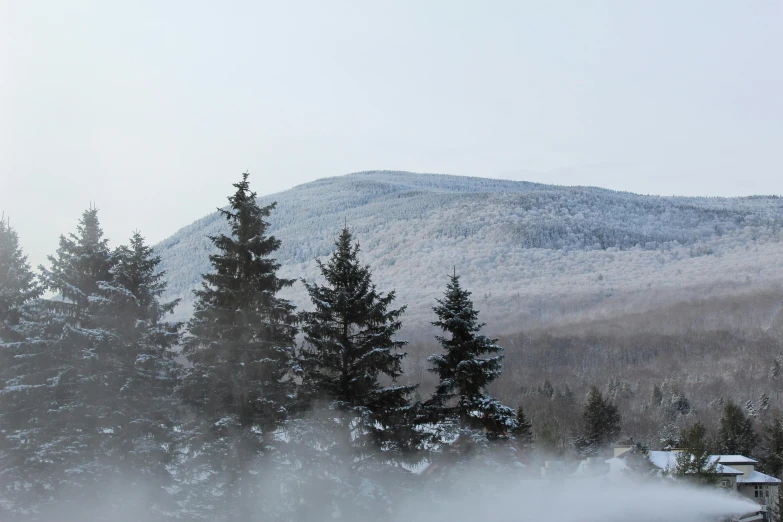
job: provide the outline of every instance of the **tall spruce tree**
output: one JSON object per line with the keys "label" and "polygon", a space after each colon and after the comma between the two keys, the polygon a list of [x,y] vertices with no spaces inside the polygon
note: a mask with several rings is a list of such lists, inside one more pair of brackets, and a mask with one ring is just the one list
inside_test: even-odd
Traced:
{"label": "tall spruce tree", "polygon": [[[761,441],[760,464],[763,472],[778,478],[783,477],[783,422],[779,417],[775,417],[765,426],[762,432]],[[783,492],[778,487],[778,497],[770,503],[770,520],[775,521],[780,521],[781,517],[781,508],[783,508]]]}
{"label": "tall spruce tree", "polygon": [[[401,326],[400,317],[406,308],[390,309],[395,297],[394,290],[385,295],[376,289],[369,267],[361,264],[358,258],[359,244],[352,244],[352,233],[345,226],[337,239],[334,251],[327,262],[316,261],[326,284],[319,284],[303,281],[314,306],[314,311],[302,314],[305,343],[301,351],[300,364],[303,371],[302,392],[309,401],[320,400],[341,414],[343,426],[341,442],[344,448],[351,448],[353,457],[360,458],[378,448],[391,453],[403,453],[413,449],[416,437],[409,420],[410,395],[418,386],[394,384],[402,374],[402,362],[406,354],[399,350],[407,343],[393,338]],[[390,384],[382,384],[381,378],[389,379]]]}
{"label": "tall spruce tree", "polygon": [[756,452],[756,449],[759,443],[759,438],[754,429],[752,419],[744,414],[742,409],[731,400],[725,402],[720,422],[720,426],[717,441],[718,451],[724,454],[735,455],[743,455],[751,458]]}
{"label": "tall spruce tree", "polygon": [[764,472],[773,476],[780,478],[783,474],[783,422],[779,417],[775,417],[763,430],[762,445],[762,453],[760,459],[761,465]]}
{"label": "tall spruce tree", "polygon": [[113,259],[108,244],[108,239],[104,238],[98,217],[98,208],[90,208],[84,212],[78,225],[76,234],[72,233],[67,237],[61,235],[59,248],[56,255],[47,257],[51,264],[51,270],[41,266],[42,281],[46,289],[57,294],[62,299],[47,302],[47,306],[68,317],[70,326],[89,325],[90,320],[87,316],[90,304],[90,297],[96,294],[101,282],[109,281]]}
{"label": "tall spruce tree", "polygon": [[41,290],[23,252],[19,245],[18,235],[3,216],[0,220],[0,342],[7,337],[10,337],[10,328],[18,319],[18,308],[25,303],[40,296]]}
{"label": "tall spruce tree", "polygon": [[[350,519],[370,519],[391,508],[391,488],[406,483],[401,463],[417,459],[417,445],[421,438],[415,428],[417,407],[411,405],[410,398],[417,386],[397,384],[406,354],[399,350],[407,343],[394,339],[401,326],[400,318],[406,308],[391,308],[396,292],[380,293],[373,282],[370,269],[359,261],[359,244],[354,244],[350,230],[346,226],[337,238],[334,251],[326,262],[317,261],[325,284],[303,281],[313,304],[313,311],[302,314],[304,341],[299,360],[303,372],[301,394],[306,403],[318,408],[308,416],[309,434],[303,445],[317,450],[299,453],[308,457],[303,461],[304,492],[315,488],[329,499],[331,509]],[[317,510],[321,505],[304,493],[302,506]],[[378,481],[381,476],[388,478],[393,475],[399,480]]]}
{"label": "tall spruce tree", "polygon": [[99,328],[90,311],[90,299],[97,295],[101,282],[109,280],[112,258],[98,220],[97,209],[91,208],[83,213],[76,233],[61,237],[57,256],[50,256],[51,269],[41,268],[43,286],[57,296],[51,299],[36,299],[20,308],[21,321],[12,330],[22,340],[4,346],[14,358],[10,371],[14,376],[6,381],[0,395],[4,436],[2,442],[5,461],[2,482],[11,498],[12,509],[33,510],[66,489],[71,499],[78,502],[101,478],[99,419],[93,406],[96,392],[102,392],[98,346],[106,340],[106,332]]}
{"label": "tall spruce tree", "polygon": [[161,302],[160,298],[166,289],[165,272],[157,270],[161,261],[145,243],[141,234],[135,231],[128,244],[114,250],[111,281],[101,282],[95,295],[90,298],[92,316],[96,325],[107,333],[98,347],[101,375],[99,383],[103,390],[95,395],[95,414],[100,423],[102,455],[111,459],[128,480],[144,480],[157,492],[172,481],[165,465],[171,463],[172,432],[177,419],[178,405],[173,392],[181,367],[175,362],[173,348],[179,343],[181,323],[165,322],[165,317],[172,313],[178,301]]}
{"label": "tall spruce tree", "polygon": [[534,438],[534,434],[532,424],[525,414],[522,406],[518,406],[516,414],[516,426],[512,431],[513,434],[516,440],[517,445],[522,448],[527,448],[532,445]]}
{"label": "tall spruce tree", "polygon": [[3,216],[0,220],[0,516],[2,518],[3,506],[13,506],[14,477],[17,475],[19,463],[14,451],[16,445],[7,438],[16,435],[15,416],[10,407],[13,403],[7,395],[17,383],[15,355],[20,353],[19,346],[13,342],[23,340],[15,330],[18,326],[22,307],[40,296],[41,290],[19,245],[18,236]]}
{"label": "tall spruce tree", "polygon": [[[255,493],[248,467],[276,444],[275,433],[285,419],[295,391],[295,383],[290,374],[293,366],[297,316],[293,305],[277,295],[281,290],[292,285],[294,281],[277,277],[279,263],[271,257],[279,248],[281,241],[267,234],[269,217],[276,204],[259,207],[245,172],[229,200],[229,208],[217,210],[230,223],[231,235],[209,236],[218,252],[209,256],[213,271],[204,275],[201,289],[197,290],[194,315],[187,325],[187,336],[183,342],[184,352],[191,365],[184,377],[182,389],[186,402],[193,406],[200,419],[206,422],[192,429],[189,445],[196,448],[204,461],[192,463],[217,480],[222,480],[223,497],[228,507],[227,516],[248,517],[247,512],[235,512],[236,509],[247,509],[247,500]],[[209,504],[215,499],[211,497],[203,500]]]}
{"label": "tall spruce tree", "polygon": [[594,455],[611,443],[621,432],[621,419],[617,407],[603,397],[599,390],[594,386],[589,389],[583,413],[584,431],[583,436],[577,439],[576,444],[577,449],[583,456],[590,456]]}
{"label": "tall spruce tree", "polygon": [[[17,324],[20,317],[20,307],[26,303],[40,296],[42,291],[19,245],[18,235],[3,216],[0,220],[0,390],[7,378],[12,378],[14,362],[11,356],[11,346],[5,347],[4,343],[19,339],[19,335],[14,335],[13,328]],[[0,409],[0,420],[4,412]]]}
{"label": "tall spruce tree", "polygon": [[[463,289],[455,272],[450,278],[444,298],[437,300],[438,305],[432,308],[439,319],[432,323],[447,335],[436,336],[445,353],[432,355],[427,360],[433,365],[429,370],[438,375],[439,381],[428,405],[435,414],[436,419],[460,431],[460,436],[471,434],[472,439],[479,440],[485,437],[491,439],[507,436],[518,428],[514,411],[489,395],[486,390],[488,385],[500,376],[502,371],[502,348],[497,345],[497,339],[491,339],[479,333],[485,325],[478,322],[479,311],[474,309],[469,291]],[[469,444],[463,440],[461,444]]]}

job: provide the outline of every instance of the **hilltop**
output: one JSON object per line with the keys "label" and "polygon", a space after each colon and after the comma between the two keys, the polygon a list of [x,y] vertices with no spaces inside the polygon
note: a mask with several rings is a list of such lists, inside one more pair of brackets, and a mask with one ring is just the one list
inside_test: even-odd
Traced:
{"label": "hilltop", "polygon": [[[278,256],[283,276],[316,278],[314,258],[327,256],[338,231],[346,221],[361,244],[363,261],[371,265],[380,290],[397,290],[400,304],[409,304],[406,323],[410,330],[427,326],[431,319],[429,308],[445,286],[446,274],[456,267],[491,327],[498,331],[616,316],[631,311],[637,312],[695,298],[777,289],[783,281],[783,247],[780,231],[783,221],[783,199],[772,196],[737,198],[707,198],[646,196],[591,187],[565,187],[525,182],[404,172],[372,171],[322,179],[260,198],[261,203],[278,202],[270,219],[272,233],[283,242]],[[214,211],[182,229],[156,246],[168,275],[170,296],[184,299],[177,315],[187,318],[192,308],[191,290],[200,283],[200,274],[208,270],[211,245],[206,236],[227,230],[224,223]],[[298,306],[308,306],[302,287],[299,283],[288,295]],[[250,176],[253,189],[263,193],[262,178]]]}

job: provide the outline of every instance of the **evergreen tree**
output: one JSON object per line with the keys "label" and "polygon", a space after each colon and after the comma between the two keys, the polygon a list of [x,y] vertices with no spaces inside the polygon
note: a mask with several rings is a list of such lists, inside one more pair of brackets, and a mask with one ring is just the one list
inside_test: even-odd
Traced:
{"label": "evergreen tree", "polygon": [[41,295],[41,290],[19,245],[18,235],[2,217],[0,221],[0,517],[4,506],[13,506],[14,498],[14,482],[20,471],[20,461],[15,453],[16,445],[11,437],[17,433],[15,415],[11,407],[15,402],[8,394],[18,382],[16,372],[18,366],[13,356],[20,353],[19,345],[13,342],[23,340],[17,331],[21,314],[21,308]]}
{"label": "evergreen tree", "polygon": [[[219,481],[227,507],[226,515],[246,519],[248,515],[231,511],[237,509],[247,509],[247,500],[254,493],[248,466],[254,459],[269,455],[277,443],[275,433],[287,417],[296,384],[290,375],[293,363],[297,316],[293,305],[277,295],[281,290],[292,285],[294,281],[277,277],[279,263],[271,257],[279,248],[281,241],[267,234],[269,217],[276,204],[259,207],[245,172],[229,202],[229,207],[218,211],[230,223],[231,235],[209,236],[218,252],[209,256],[213,271],[204,275],[201,289],[195,291],[197,300],[193,317],[187,324],[188,335],[183,342],[184,352],[191,365],[185,374],[182,390],[186,402],[193,406],[203,424],[194,424],[190,433],[189,447],[198,448],[199,459],[191,463],[201,475],[208,475]],[[210,505],[214,499],[201,495],[199,499]],[[243,499],[233,503],[232,498]]]}
{"label": "evergreen tree", "polygon": [[[11,347],[4,346],[4,341],[19,340],[18,336],[13,334],[13,326],[17,325],[20,315],[20,307],[26,303],[40,296],[41,290],[20,247],[16,231],[12,229],[3,216],[0,220],[0,390],[6,380],[13,377],[12,369],[14,364],[11,354]],[[0,409],[0,417],[4,413]]]}
{"label": "evergreen tree", "polygon": [[[761,442],[762,449],[760,459],[761,470],[765,473],[773,476],[779,478],[783,477],[783,423],[780,418],[776,417],[765,427],[762,433]],[[781,518],[780,514],[783,498],[783,493],[778,487],[778,498],[770,505],[772,521],[779,521]]]}
{"label": "evergreen tree", "polygon": [[98,221],[97,209],[91,208],[83,213],[76,234],[61,237],[57,255],[49,257],[51,269],[41,267],[43,287],[56,295],[54,299],[33,300],[19,309],[21,319],[13,330],[20,340],[3,346],[13,357],[9,372],[14,376],[6,380],[0,396],[4,437],[2,451],[6,461],[0,482],[6,487],[13,509],[34,509],[61,490],[68,489],[70,498],[76,501],[101,479],[99,419],[93,407],[96,392],[102,392],[98,347],[106,340],[106,332],[99,328],[90,311],[90,299],[96,296],[102,282],[109,280],[112,258]]}
{"label": "evergreen tree", "polygon": [[[395,384],[402,373],[402,363],[406,354],[400,350],[406,343],[393,338],[401,327],[400,317],[406,308],[391,309],[396,294],[392,291],[385,295],[376,289],[370,269],[359,262],[360,245],[352,243],[352,235],[346,226],[337,238],[334,251],[326,262],[317,261],[325,284],[303,281],[314,306],[313,312],[302,313],[304,340],[299,362],[303,372],[301,392],[303,399],[319,409],[309,415],[310,435],[305,443],[311,450],[303,464],[305,480],[304,491],[315,487],[329,498],[337,512],[348,518],[363,519],[376,518],[380,512],[391,509],[391,485],[399,487],[408,473],[400,467],[401,461],[415,461],[420,437],[415,429],[417,410],[409,401],[417,386]],[[379,483],[381,472],[387,477],[398,475],[397,479]],[[304,505],[319,506],[305,497]]]}
{"label": "evergreen tree", "polygon": [[487,386],[500,376],[502,371],[502,355],[497,355],[502,349],[497,343],[497,339],[491,339],[479,333],[485,325],[478,322],[478,310],[474,309],[470,292],[461,288],[459,278],[456,273],[451,276],[443,299],[437,299],[438,306],[432,307],[438,319],[431,324],[440,328],[446,335],[436,337],[445,353],[432,355],[427,360],[433,365],[429,370],[438,375],[439,381],[429,405],[439,419],[473,433],[471,439],[481,441],[480,433],[485,433],[485,438],[492,439],[506,436],[517,428],[514,411],[486,393]]}
{"label": "evergreen tree", "polygon": [[157,486],[168,485],[172,480],[165,466],[171,462],[172,431],[176,421],[177,405],[173,391],[179,371],[172,349],[179,342],[181,323],[170,323],[163,320],[172,312],[178,301],[163,303],[159,299],[166,289],[165,274],[157,269],[161,261],[145,243],[140,233],[135,231],[128,245],[117,248],[113,254],[112,280],[100,283],[95,296],[91,297],[91,311],[95,322],[106,334],[97,348],[102,378],[97,381],[102,390],[95,389],[95,413],[100,422],[99,431],[102,435],[102,455],[122,467],[127,479],[152,479],[153,491],[158,492]]}
{"label": "evergreen tree", "polygon": [[18,308],[30,300],[40,296],[41,290],[19,245],[18,236],[15,231],[3,217],[0,221],[0,343],[6,337],[10,336],[10,326],[18,320]]}
{"label": "evergreen tree", "polygon": [[584,455],[594,455],[609,444],[620,434],[621,426],[621,419],[616,406],[604,399],[600,391],[594,385],[588,392],[587,399],[583,413],[584,433],[576,442],[577,449]]}
{"label": "evergreen tree", "polygon": [[[355,458],[366,456],[375,448],[399,454],[413,449],[416,436],[410,424],[410,396],[417,386],[406,386],[394,384],[402,374],[402,362],[406,354],[400,350],[406,343],[393,338],[401,326],[400,317],[406,308],[389,309],[396,296],[394,290],[385,295],[376,289],[369,267],[359,264],[359,243],[352,244],[352,235],[346,226],[337,239],[334,251],[327,262],[316,261],[326,284],[319,284],[303,281],[314,306],[314,311],[302,314],[305,344],[301,351],[300,363],[303,373],[302,392],[309,401],[321,400],[343,416],[342,445],[351,447]],[[380,378],[387,378],[393,384],[383,385]]]}
{"label": "evergreen tree", "polygon": [[770,424],[766,426],[763,432],[762,445],[762,454],[760,458],[761,467],[765,473],[777,477],[783,476],[783,421],[779,418],[775,418]]}
{"label": "evergreen tree", "polygon": [[516,413],[516,427],[511,431],[520,447],[529,447],[532,443],[534,438],[532,424],[528,419],[525,414],[522,406],[519,406]]}
{"label": "evergreen tree", "polygon": [[651,463],[649,456],[649,449],[644,446],[640,443],[631,441],[631,448],[623,454],[623,459],[627,468],[625,471],[625,477],[632,481],[645,482],[655,477],[660,473],[660,469]]}
{"label": "evergreen tree", "polygon": [[691,480],[699,484],[715,484],[719,478],[717,459],[711,458],[709,447],[706,437],[706,428],[700,421],[683,430],[680,437],[683,448],[676,456],[676,465],[674,471],[675,475]]}
{"label": "evergreen tree", "polygon": [[536,432],[536,449],[538,453],[548,455],[562,455],[563,451],[563,448],[561,443],[563,438],[561,433],[558,432],[557,428],[548,424],[539,427]]}
{"label": "evergreen tree", "polygon": [[[48,256],[52,269],[39,267],[42,273],[42,282],[47,290],[57,293],[63,300],[48,301],[47,306],[68,317],[71,325],[80,326],[89,324],[88,312],[90,297],[96,294],[101,283],[110,280],[110,271],[113,262],[107,239],[103,238],[103,231],[100,226],[97,208],[91,208],[84,212],[77,228],[77,233],[60,237],[60,245],[56,257]],[[61,307],[59,303],[64,303]]]}
{"label": "evergreen tree", "polygon": [[737,455],[743,455],[751,458],[755,453],[759,440],[758,436],[754,429],[752,419],[745,415],[740,407],[729,399],[724,406],[723,413],[720,420],[720,425],[717,443],[719,451],[724,454]]}
{"label": "evergreen tree", "polygon": [[653,388],[651,400],[652,405],[655,407],[661,406],[663,403],[663,393],[660,387],[656,383]]}

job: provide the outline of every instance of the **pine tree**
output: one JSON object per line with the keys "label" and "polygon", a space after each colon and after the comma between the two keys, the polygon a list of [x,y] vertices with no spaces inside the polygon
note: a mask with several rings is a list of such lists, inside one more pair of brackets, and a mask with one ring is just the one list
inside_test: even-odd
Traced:
{"label": "pine tree", "polygon": [[[783,422],[780,418],[776,417],[766,426],[762,432],[761,443],[762,449],[760,457],[761,470],[765,473],[773,476],[779,478],[783,477]],[[778,489],[778,497],[770,506],[771,515],[770,520],[778,522],[781,518],[781,506],[783,506],[783,492]]]}
{"label": "pine tree", "polygon": [[10,227],[3,217],[0,221],[0,343],[5,338],[10,336],[10,326],[18,320],[18,308],[25,303],[40,296],[41,290],[19,245],[18,236],[15,230]]}
{"label": "pine tree", "polygon": [[76,234],[61,237],[57,255],[48,257],[52,266],[50,271],[41,266],[43,287],[56,295],[54,299],[36,299],[19,308],[21,319],[13,329],[20,340],[4,346],[13,357],[12,378],[8,379],[0,395],[4,436],[2,450],[7,461],[2,478],[14,509],[33,509],[56,492],[68,489],[75,502],[101,479],[100,447],[97,443],[99,421],[93,408],[96,389],[101,391],[98,355],[98,346],[106,340],[106,332],[99,328],[90,312],[90,299],[96,296],[102,282],[109,280],[112,258],[98,220],[97,209],[91,208],[83,213]]}
{"label": "pine tree", "polygon": [[18,236],[2,216],[0,220],[0,390],[6,380],[13,377],[11,370],[14,365],[11,356],[11,347],[4,347],[4,341],[19,340],[19,336],[14,335],[13,327],[18,324],[20,317],[20,307],[26,303],[40,296],[41,290],[19,245]]}
{"label": "pine tree", "polygon": [[179,300],[163,303],[159,299],[166,289],[165,274],[157,269],[161,261],[145,243],[140,233],[135,231],[128,245],[119,246],[113,254],[112,276],[110,281],[100,283],[96,295],[91,298],[91,311],[96,325],[106,332],[105,341],[97,346],[102,378],[98,381],[103,390],[95,396],[95,413],[100,422],[102,455],[122,467],[127,479],[153,479],[152,487],[167,485],[172,480],[165,466],[173,460],[170,450],[178,406],[173,393],[179,371],[172,349],[179,341],[181,324],[165,322],[165,317],[171,313]]}
{"label": "pine tree", "polygon": [[683,430],[680,437],[683,448],[676,456],[676,462],[674,474],[700,484],[715,484],[719,478],[718,471],[718,463],[716,459],[711,458],[708,444],[706,438],[706,428],[702,423],[697,422],[690,427]]}
{"label": "pine tree", "polygon": [[433,365],[429,370],[439,376],[439,382],[428,405],[445,424],[456,424],[459,429],[472,431],[472,439],[480,442],[481,438],[476,436],[482,431],[489,440],[504,437],[517,428],[514,411],[486,393],[487,386],[500,376],[502,371],[502,355],[496,355],[503,350],[497,343],[497,339],[491,339],[479,333],[485,325],[478,322],[478,310],[474,309],[470,292],[461,288],[459,278],[456,273],[451,276],[444,296],[433,309],[438,319],[431,324],[440,328],[446,335],[436,337],[445,353],[432,355],[427,360]]}
{"label": "pine tree", "polygon": [[744,414],[741,408],[729,399],[725,404],[721,418],[718,438],[717,442],[719,451],[724,454],[737,455],[743,455],[749,457],[754,455],[759,442],[759,438],[754,429],[752,419]]}
{"label": "pine tree", "polygon": [[[326,284],[319,284],[303,281],[314,306],[314,311],[302,314],[305,345],[301,351],[300,363],[303,373],[302,391],[309,401],[320,400],[343,416],[343,446],[352,448],[354,457],[362,458],[377,448],[390,453],[404,453],[413,449],[416,436],[409,423],[410,396],[418,386],[394,384],[402,374],[402,362],[406,354],[399,350],[407,343],[393,338],[401,326],[400,317],[406,308],[389,309],[395,298],[394,290],[385,295],[376,289],[369,267],[361,265],[358,258],[359,244],[352,244],[352,235],[346,226],[337,239],[334,251],[327,262],[316,261]],[[391,385],[382,385],[380,378],[391,380]]]}
{"label": "pine tree", "polygon": [[649,458],[650,454],[648,449],[640,443],[630,439],[631,447],[622,457],[629,472],[626,476],[630,480],[640,482],[646,482],[654,478],[660,474],[660,468],[653,465]]}
{"label": "pine tree", "polygon": [[576,443],[577,449],[585,456],[595,455],[613,441],[620,433],[621,428],[619,412],[615,406],[605,399],[597,388],[593,386],[589,390],[583,414],[584,430],[583,436],[578,439]]}
{"label": "pine tree", "polygon": [[660,387],[656,383],[653,388],[651,400],[651,404],[655,407],[661,406],[663,403],[663,393]]}
{"label": "pine tree", "polygon": [[[231,235],[209,236],[218,252],[209,256],[213,271],[204,275],[201,289],[195,291],[197,300],[193,317],[187,324],[188,335],[183,342],[184,352],[192,366],[187,369],[182,388],[185,399],[205,423],[193,427],[188,445],[198,448],[203,462],[192,462],[217,480],[224,480],[225,500],[231,508],[244,508],[253,491],[248,467],[253,460],[268,455],[277,442],[275,433],[287,416],[294,392],[295,381],[290,378],[293,362],[297,319],[293,305],[277,295],[281,290],[292,285],[294,281],[277,277],[279,263],[270,256],[279,249],[280,240],[266,234],[270,223],[266,221],[276,204],[259,207],[245,172],[229,202],[229,207],[218,211],[230,223]],[[242,502],[232,503],[230,498],[243,498]]]}
{"label": "pine tree", "polygon": [[15,440],[6,438],[16,434],[16,416],[12,407],[16,401],[11,398],[10,392],[18,382],[16,372],[18,365],[12,356],[20,353],[18,341],[24,340],[18,332],[21,308],[40,296],[41,290],[19,245],[18,235],[2,217],[0,221],[0,515],[4,506],[13,506],[14,498],[14,479],[18,477],[20,461],[17,456]]}
{"label": "pine tree", "polygon": [[563,452],[563,448],[561,443],[563,438],[562,434],[558,432],[557,428],[553,427],[548,424],[539,427],[536,432],[536,449],[539,454],[550,455],[561,455]]}
{"label": "pine tree", "polygon": [[763,431],[762,446],[762,453],[760,459],[761,466],[764,472],[770,475],[777,477],[783,476],[783,421],[779,418],[775,418],[767,425]]}
{"label": "pine tree", "polygon": [[[309,453],[304,463],[305,489],[315,487],[333,501],[334,508],[347,518],[368,519],[378,517],[379,511],[391,509],[391,488],[403,485],[407,474],[400,466],[403,461],[416,461],[420,437],[415,429],[417,408],[409,400],[417,386],[396,384],[402,373],[402,363],[406,354],[400,350],[407,343],[395,339],[405,307],[394,309],[395,291],[384,294],[376,289],[369,267],[359,263],[359,243],[354,244],[349,228],[345,227],[337,238],[334,251],[326,262],[317,261],[325,284],[303,281],[314,307],[313,311],[302,314],[304,341],[299,360],[303,373],[301,391],[302,398],[316,410],[309,415],[310,435],[304,444],[311,448],[323,448]],[[384,484],[378,481],[380,476],[397,476]],[[313,500],[305,498],[304,505],[309,505]]]}
{"label": "pine tree", "polygon": [[52,269],[41,267],[43,284],[47,290],[55,292],[62,298],[63,306],[56,305],[56,301],[50,301],[47,305],[70,318],[70,324],[78,326],[83,322],[88,325],[89,321],[86,316],[89,306],[89,298],[98,292],[100,283],[110,280],[110,271],[113,262],[107,239],[103,238],[103,231],[100,226],[97,208],[91,208],[84,212],[77,228],[77,233],[60,237],[60,245],[56,257],[48,256]]}
{"label": "pine tree", "polygon": [[523,407],[519,406],[516,413],[516,426],[512,431],[518,445],[524,448],[529,447],[532,443],[534,438],[532,424],[528,419],[524,412]]}

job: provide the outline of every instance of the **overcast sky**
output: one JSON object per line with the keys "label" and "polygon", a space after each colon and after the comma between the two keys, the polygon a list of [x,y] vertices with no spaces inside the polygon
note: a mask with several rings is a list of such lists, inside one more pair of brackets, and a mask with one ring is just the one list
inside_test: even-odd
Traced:
{"label": "overcast sky", "polygon": [[249,170],[255,190],[264,195],[319,178],[370,169],[394,169],[597,186],[644,193],[724,196],[783,193],[783,2],[773,1],[495,1],[321,1],[305,2],[0,0],[0,208],[8,214],[34,264],[56,249],[58,234],[72,231],[82,210],[95,201],[113,246],[122,242],[138,227],[153,244],[223,203],[242,171]]}

